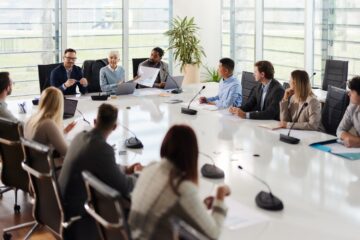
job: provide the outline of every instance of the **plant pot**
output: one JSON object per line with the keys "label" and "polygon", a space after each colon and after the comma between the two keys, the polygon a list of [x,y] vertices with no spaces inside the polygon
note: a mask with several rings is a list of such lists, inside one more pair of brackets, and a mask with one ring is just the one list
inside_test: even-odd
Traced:
{"label": "plant pot", "polygon": [[200,69],[197,65],[193,64],[186,64],[183,71],[184,77],[183,84],[185,85],[189,84],[200,83]]}

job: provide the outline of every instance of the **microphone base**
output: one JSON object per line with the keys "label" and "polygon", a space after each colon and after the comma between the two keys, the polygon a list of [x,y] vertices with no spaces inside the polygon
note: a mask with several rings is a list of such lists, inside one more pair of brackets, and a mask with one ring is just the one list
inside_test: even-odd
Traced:
{"label": "microphone base", "polygon": [[184,107],[181,108],[181,113],[191,115],[196,115],[197,114],[197,110],[192,109]]}
{"label": "microphone base", "polygon": [[224,178],[224,171],[213,164],[204,164],[201,168],[201,173],[203,177],[207,178],[216,179],[220,179]]}
{"label": "microphone base", "polygon": [[300,139],[293,137],[283,134],[280,134],[280,141],[291,144],[298,144],[300,141]]}
{"label": "microphone base", "polygon": [[263,209],[271,211],[279,211],[283,209],[284,207],[282,201],[271,193],[262,191],[258,193],[255,199],[257,206]]}
{"label": "microphone base", "polygon": [[184,91],[181,89],[175,89],[171,91],[171,93],[176,94],[182,93]]}
{"label": "microphone base", "polygon": [[128,148],[136,149],[140,149],[143,148],[143,145],[141,141],[135,137],[132,137],[125,140],[125,146]]}

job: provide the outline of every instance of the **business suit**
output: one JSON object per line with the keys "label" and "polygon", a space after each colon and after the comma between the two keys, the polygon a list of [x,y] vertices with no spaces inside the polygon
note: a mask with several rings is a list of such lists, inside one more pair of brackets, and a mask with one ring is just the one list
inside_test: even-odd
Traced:
{"label": "business suit", "polygon": [[272,79],[266,94],[263,107],[261,111],[262,88],[262,84],[255,86],[250,97],[245,105],[240,108],[245,112],[249,112],[249,119],[262,119],[271,120],[269,119],[279,120],[279,104],[284,94],[284,90],[280,83],[276,79]]}
{"label": "business suit", "polygon": [[87,87],[82,86],[79,81],[83,78],[83,74],[81,68],[79,67],[74,65],[71,70],[70,79],[75,79],[76,83],[73,85],[67,88],[64,87],[64,83],[68,80],[68,78],[66,70],[64,66],[64,64],[60,64],[60,65],[51,71],[50,80],[50,85],[60,89],[63,93],[65,95],[75,95],[76,93],[76,87],[78,84],[79,90],[84,95],[87,91]]}
{"label": "business suit", "polygon": [[[299,103],[294,101],[294,96],[290,97],[290,101],[280,101],[280,117],[281,121],[289,122],[288,123],[286,128],[290,128],[294,120],[296,120],[293,126],[293,129],[310,130],[318,131],[323,129],[321,122],[321,108],[320,103],[315,96],[311,95],[307,97],[306,101]],[[308,104],[303,110],[299,116],[299,113],[305,102],[306,102]]]}
{"label": "business suit", "polygon": [[85,217],[71,227],[66,235],[68,239],[77,239],[77,236],[81,236],[81,239],[97,239],[97,234],[94,220],[87,216],[84,206],[87,196],[85,186],[81,175],[82,171],[87,170],[93,174],[106,184],[120,192],[125,197],[129,197],[129,193],[133,190],[136,179],[134,176],[128,176],[120,170],[115,161],[114,149],[106,142],[100,131],[94,129],[89,132],[83,132],[77,135],[71,143],[64,161],[62,169],[59,178],[59,184],[65,205],[65,209],[66,217],[76,216],[80,215]]}

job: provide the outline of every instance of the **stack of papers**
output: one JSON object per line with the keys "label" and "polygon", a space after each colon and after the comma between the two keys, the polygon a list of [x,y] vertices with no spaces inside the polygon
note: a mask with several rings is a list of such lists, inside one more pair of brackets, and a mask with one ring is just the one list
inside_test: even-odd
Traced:
{"label": "stack of papers", "polygon": [[[195,101],[191,103],[190,108],[198,110],[202,110],[215,111],[219,109],[214,105],[204,104],[200,104],[199,102],[195,102]],[[190,104],[188,103],[183,103],[182,105],[185,107],[186,107]]]}

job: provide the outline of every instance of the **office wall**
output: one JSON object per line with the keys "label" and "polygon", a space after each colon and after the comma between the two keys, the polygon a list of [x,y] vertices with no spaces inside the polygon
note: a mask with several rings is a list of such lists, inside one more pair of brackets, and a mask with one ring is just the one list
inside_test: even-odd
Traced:
{"label": "office wall", "polygon": [[[199,32],[201,43],[207,56],[203,59],[203,64],[213,67],[217,67],[219,58],[221,57],[221,0],[173,0],[173,13],[174,17],[178,16],[183,17],[187,16],[190,17],[195,17],[195,22],[200,28]],[[174,74],[179,73],[179,68],[175,64],[174,69]]]}

